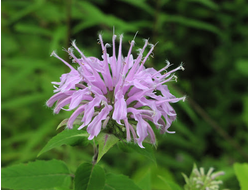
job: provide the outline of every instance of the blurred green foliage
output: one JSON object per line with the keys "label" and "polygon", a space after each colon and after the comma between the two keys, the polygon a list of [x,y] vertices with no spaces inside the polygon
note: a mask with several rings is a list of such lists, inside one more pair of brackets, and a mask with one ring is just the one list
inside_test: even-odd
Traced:
{"label": "blurred green foliage", "polygon": [[[159,175],[183,185],[184,183],[181,173],[190,173],[194,162],[206,168],[213,167],[217,170],[225,171],[226,175],[220,178],[224,180],[224,186],[231,189],[239,189],[239,184],[234,174],[232,165],[236,162],[247,162],[247,74],[247,1],[241,0],[223,1],[201,0],[157,0],[153,1],[145,0],[134,1],[130,0],[115,1],[107,0],[61,0],[2,0],[2,71],[2,166],[34,160],[41,149],[57,132],[56,127],[62,120],[68,117],[71,113],[62,112],[58,115],[53,115],[52,110],[45,107],[45,102],[53,93],[53,87],[49,82],[58,80],[62,73],[69,72],[68,68],[57,59],[48,57],[54,49],[62,57],[68,61],[67,54],[61,50],[70,46],[71,41],[75,39],[78,45],[87,56],[96,56],[100,58],[101,50],[96,40],[98,32],[102,33],[105,42],[110,42],[114,26],[116,35],[124,33],[124,52],[128,51],[129,45],[128,41],[133,39],[135,33],[139,31],[136,40],[136,49],[143,45],[143,38],[150,38],[151,43],[159,42],[154,51],[154,57],[149,60],[146,65],[158,69],[164,67],[166,58],[174,64],[173,68],[184,62],[185,72],[178,72],[179,80],[177,84],[169,84],[173,93],[178,96],[187,95],[187,102],[174,104],[179,119],[172,125],[171,129],[176,131],[176,134],[157,135],[158,145],[155,155],[159,167],[162,171]],[[131,176],[140,183],[143,179],[138,177],[143,169],[155,173],[156,169],[145,157],[135,154],[124,153],[116,145],[102,158],[101,162],[107,170]],[[65,161],[73,172],[84,161],[91,161],[93,154],[92,146],[86,148],[65,146],[43,154],[39,159],[61,159]],[[157,178],[152,186],[156,188],[160,186],[161,180]]]}

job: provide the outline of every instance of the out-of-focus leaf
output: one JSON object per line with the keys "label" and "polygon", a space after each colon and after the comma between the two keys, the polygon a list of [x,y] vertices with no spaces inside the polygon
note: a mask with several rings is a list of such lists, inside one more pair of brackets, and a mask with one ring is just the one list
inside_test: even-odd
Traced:
{"label": "out-of-focus leaf", "polygon": [[159,178],[166,184],[166,188],[164,189],[169,190],[182,190],[182,188],[177,184],[171,181],[166,180],[165,178],[159,175],[158,174],[158,178]]}
{"label": "out-of-focus leaf", "polygon": [[235,63],[235,66],[238,71],[239,72],[244,76],[246,76],[244,77],[248,76],[248,60],[241,59],[239,60]]}
{"label": "out-of-focus leaf", "polygon": [[160,17],[161,23],[163,24],[167,22],[179,23],[180,24],[190,27],[207,31],[215,33],[219,35],[222,35],[222,32],[215,26],[211,24],[209,24],[205,22],[189,18],[186,18],[182,16],[177,15],[173,15],[161,14]]}
{"label": "out-of-focus leaf", "polygon": [[155,11],[152,7],[147,4],[145,0],[135,0],[137,1],[131,0],[121,0],[127,3],[132,5],[133,6],[137,7],[147,12],[152,15],[154,15]]}
{"label": "out-of-focus leaf", "polygon": [[74,27],[72,31],[73,31],[73,34],[75,34],[83,30],[91,27],[96,25],[96,22],[93,22],[90,18],[89,20],[85,20],[81,22]]}
{"label": "out-of-focus leaf", "polygon": [[214,10],[219,10],[219,5],[214,2],[210,0],[187,0],[190,2],[195,2],[203,5]]}
{"label": "out-of-focus leaf", "polygon": [[[66,1],[59,3],[58,3],[51,1],[46,1],[45,5],[44,3],[42,7],[43,8],[38,9],[36,12],[37,17],[43,22],[41,23],[48,23],[50,22],[58,24],[59,26],[63,26],[60,23],[60,22],[65,21],[67,17],[66,10],[65,6],[67,2],[71,2],[70,1]],[[70,6],[67,5],[67,9],[70,9]]]}
{"label": "out-of-focus leaf", "polygon": [[124,151],[126,151],[132,153],[136,153],[140,154],[144,156],[148,159],[154,163],[156,163],[155,157],[152,145],[146,143],[145,142],[143,146],[146,148],[142,148],[137,144],[131,143],[127,143],[119,142],[118,144],[119,148],[123,150]]}
{"label": "out-of-focus leaf", "polygon": [[[74,34],[81,31],[83,29],[87,27],[100,24],[108,26],[112,29],[115,26],[117,28],[117,32],[123,31],[121,33],[128,31],[135,31],[136,29],[134,26],[114,16],[105,14],[99,9],[95,6],[88,2],[78,2],[74,5],[78,7],[75,9],[79,9],[82,14],[86,15],[86,17],[83,17],[82,21],[72,29]],[[91,20],[87,19],[91,16]]]}
{"label": "out-of-focus leaf", "polygon": [[50,53],[51,52],[60,48],[60,42],[64,42],[68,39],[65,38],[67,31],[67,27],[64,25],[59,27],[53,32],[51,45],[50,49]]}
{"label": "out-of-focus leaf", "polygon": [[106,176],[106,180],[104,190],[142,190],[130,179],[126,176],[120,174],[120,175],[111,174],[107,174]]}
{"label": "out-of-focus leaf", "polygon": [[133,178],[133,179],[140,188],[144,190],[151,190],[151,169],[149,167],[145,167],[140,169],[135,172],[134,171]]}
{"label": "out-of-focus leaf", "polygon": [[[188,101],[188,96],[185,102],[182,101],[178,102],[178,105],[182,107],[192,120],[194,123],[198,125],[199,123],[199,119],[197,115],[191,107],[189,106]],[[173,94],[177,97],[180,97],[184,95],[179,93],[181,92],[177,92],[179,91],[173,87],[175,86],[169,85],[168,86],[168,87],[172,94]]]}
{"label": "out-of-focus leaf", "polygon": [[46,138],[51,131],[51,127],[47,127],[50,126],[54,126],[56,122],[55,120],[47,120],[41,124],[37,130],[33,131],[33,135],[34,133],[36,138],[33,138],[29,139],[22,150],[22,152],[21,156],[20,161],[23,162],[36,157],[37,153],[38,152],[34,151],[35,147],[40,145],[42,141]]}
{"label": "out-of-focus leaf", "polygon": [[61,187],[56,187],[50,190],[71,190],[73,189]]}
{"label": "out-of-focus leaf", "polygon": [[[9,74],[4,77],[6,77],[5,81],[2,85],[4,88],[5,93],[3,93],[2,97],[4,98],[8,98],[14,90],[16,92],[21,87],[20,91],[21,90],[28,87],[29,91],[31,90],[33,84],[33,86],[37,85],[31,80],[28,79],[30,78],[34,78],[34,73],[36,69],[40,69],[48,71],[51,69],[51,65],[50,67],[49,64],[46,64],[46,61],[39,60],[21,57],[18,57],[10,59],[5,59],[3,64],[1,65],[7,66],[3,68],[2,72],[8,71],[8,68],[15,70],[19,70],[13,75],[14,74]],[[48,98],[43,96],[43,94],[40,93],[36,96],[42,96],[46,99]],[[27,95],[27,97],[31,97],[31,100],[33,100],[33,95]],[[21,97],[20,95],[20,100],[25,99],[25,96]],[[17,85],[21,80],[23,85]],[[30,82],[31,85],[26,85]],[[10,100],[10,102],[14,101],[16,100]],[[17,105],[21,103],[17,102]]]}
{"label": "out-of-focus leaf", "polygon": [[1,37],[1,46],[2,56],[5,56],[11,53],[13,53],[17,51],[18,51],[19,47],[19,44],[18,43],[13,36],[10,35],[5,33],[2,30]]}
{"label": "out-of-focus leaf", "polygon": [[16,99],[9,100],[3,103],[1,107],[3,108],[1,109],[7,109],[15,107],[18,107],[31,104],[35,102],[43,100],[47,98],[47,95],[39,93],[33,93],[35,94],[27,95],[26,95],[22,97],[14,98]]}
{"label": "out-of-focus leaf", "polygon": [[15,27],[16,31],[25,33],[29,34],[33,34],[40,35],[49,36],[49,38],[52,34],[52,32],[50,30],[40,27],[36,25],[26,24],[19,23],[15,25]]}
{"label": "out-of-focus leaf", "polygon": [[[168,184],[167,185],[165,181],[173,183],[175,183],[174,179],[170,171],[169,171],[165,168],[159,166],[153,165],[149,165],[139,169],[133,174],[132,179],[137,183],[139,187],[146,190],[147,188],[151,190],[152,189],[169,189],[171,190],[171,185]],[[163,178],[164,180],[160,179]],[[161,176],[161,178],[158,177]]]}
{"label": "out-of-focus leaf", "polygon": [[248,127],[247,123],[248,125],[248,97],[246,94],[243,98],[243,109],[242,120],[245,122],[246,126],[247,127]]}
{"label": "out-of-focus leaf", "polygon": [[247,190],[248,188],[248,165],[247,163],[239,164],[241,163],[236,163],[233,165],[235,173],[239,182],[241,189],[242,190]]}
{"label": "out-of-focus leaf", "polygon": [[9,25],[25,16],[39,9],[44,4],[45,0],[36,0],[35,3],[30,3],[30,5],[26,7],[23,8],[25,9],[22,9],[11,16],[10,20],[8,21],[8,25]]}

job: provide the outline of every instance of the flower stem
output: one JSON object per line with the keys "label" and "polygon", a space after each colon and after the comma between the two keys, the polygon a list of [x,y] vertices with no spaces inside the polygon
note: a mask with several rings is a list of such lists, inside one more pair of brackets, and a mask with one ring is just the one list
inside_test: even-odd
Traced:
{"label": "flower stem", "polygon": [[95,142],[93,146],[94,152],[94,157],[93,155],[92,162],[93,166],[96,164],[98,156],[98,153],[99,145],[96,145]]}

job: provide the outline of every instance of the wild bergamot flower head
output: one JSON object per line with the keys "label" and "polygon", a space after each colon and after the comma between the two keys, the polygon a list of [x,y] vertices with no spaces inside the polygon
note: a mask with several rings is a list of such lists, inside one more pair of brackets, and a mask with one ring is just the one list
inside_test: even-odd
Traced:
{"label": "wild bergamot flower head", "polygon": [[[191,173],[189,179],[186,175],[182,173],[186,183],[184,187],[185,190],[218,190],[220,189],[220,185],[224,182],[221,180],[220,180],[215,179],[219,176],[224,175],[224,172],[222,171],[217,172],[213,172],[214,170],[215,169],[211,167],[206,174],[204,168],[201,167],[199,170],[195,164],[194,163],[193,169]],[[228,190],[226,189],[225,189],[223,190]]]}
{"label": "wild bergamot flower head", "polygon": [[[113,56],[110,56],[107,52],[107,48],[112,46],[108,43],[104,44],[101,34],[99,36],[99,41],[101,45],[103,55],[101,60],[94,57],[86,57],[79,49],[76,45],[75,41],[72,42],[72,47],[66,50],[72,59],[72,62],[78,64],[77,70],[71,65],[61,58],[54,52],[50,55],[59,59],[70,68],[70,72],[62,75],[59,82],[53,82],[56,94],[51,97],[47,102],[47,106],[52,107],[55,102],[57,102],[54,109],[54,113],[58,114],[62,109],[68,111],[74,110],[67,123],[67,127],[71,129],[76,120],[81,122],[79,130],[86,127],[89,134],[89,141],[99,134],[101,130],[126,138],[127,141],[134,140],[140,147],[144,148],[142,143],[148,135],[152,144],[156,141],[154,132],[149,123],[149,120],[158,129],[163,133],[175,133],[168,130],[172,123],[176,118],[176,113],[170,104],[186,99],[185,97],[177,98],[169,92],[168,87],[165,83],[177,79],[173,73],[178,70],[184,70],[182,65],[174,69],[167,72],[166,69],[171,65],[168,61],[166,66],[158,71],[153,68],[145,68],[144,65],[156,45],[150,44],[146,39],[144,46],[139,51],[138,55],[135,59],[131,53],[135,43],[134,38],[130,44],[130,48],[126,57],[122,57],[122,41],[123,35],[120,35],[120,39],[117,57],[116,52],[115,41],[117,36],[113,34],[112,45]],[[150,49],[144,58],[143,53],[148,45]],[[80,57],[76,57],[72,50],[76,50],[80,55]]]}

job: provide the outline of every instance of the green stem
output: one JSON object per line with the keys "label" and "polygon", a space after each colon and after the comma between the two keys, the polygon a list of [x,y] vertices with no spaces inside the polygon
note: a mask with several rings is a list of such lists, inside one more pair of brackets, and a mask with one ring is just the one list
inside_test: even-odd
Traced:
{"label": "green stem", "polygon": [[93,155],[92,162],[93,166],[96,164],[98,156],[98,153],[99,145],[96,145],[95,142],[93,146],[94,152],[94,157]]}

